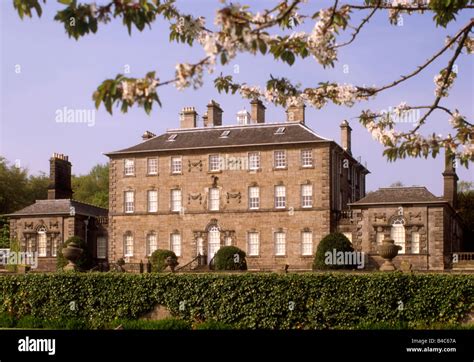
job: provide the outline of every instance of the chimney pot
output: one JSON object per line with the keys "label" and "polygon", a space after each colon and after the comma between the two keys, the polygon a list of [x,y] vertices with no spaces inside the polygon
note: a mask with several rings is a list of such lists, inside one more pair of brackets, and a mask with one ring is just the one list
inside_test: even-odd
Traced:
{"label": "chimney pot", "polygon": [[149,131],[145,131],[143,135],[142,136],[142,140],[145,141],[152,138],[156,136],[155,134]]}

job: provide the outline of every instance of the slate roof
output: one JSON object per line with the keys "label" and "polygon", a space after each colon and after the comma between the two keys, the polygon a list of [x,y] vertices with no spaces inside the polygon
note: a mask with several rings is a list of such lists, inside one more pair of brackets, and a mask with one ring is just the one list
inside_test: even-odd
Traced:
{"label": "slate roof", "polygon": [[[128,148],[113,152],[106,153],[107,156],[122,154],[155,151],[181,150],[206,148],[235,147],[278,144],[290,144],[312,142],[330,142],[333,141],[322,137],[318,135],[306,126],[300,123],[274,123],[233,126],[225,126],[185,129],[175,129],[167,130],[167,132],[136,145]],[[281,127],[285,127],[285,132],[282,134],[274,134]],[[176,134],[176,138],[172,141],[168,140],[172,134]],[[222,137],[223,131],[229,131],[228,136]]]}
{"label": "slate roof", "polygon": [[76,215],[93,216],[91,217],[104,216],[108,216],[108,210],[104,208],[99,207],[74,200],[68,199],[55,199],[51,200],[47,200],[38,200],[33,204],[11,214],[5,215],[10,217],[21,216],[48,215],[70,215],[71,207],[74,207],[74,211]]}
{"label": "slate roof", "polygon": [[443,198],[437,197],[427,190],[426,187],[413,186],[411,187],[395,187],[381,188],[376,191],[368,193],[365,197],[351,204],[352,205],[378,204],[395,203],[399,204],[402,203],[421,203],[442,202],[446,202]]}

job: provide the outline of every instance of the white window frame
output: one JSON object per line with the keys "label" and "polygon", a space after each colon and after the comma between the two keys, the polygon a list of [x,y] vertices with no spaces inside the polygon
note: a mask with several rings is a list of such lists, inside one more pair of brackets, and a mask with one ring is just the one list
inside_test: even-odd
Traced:
{"label": "white window frame", "polygon": [[171,202],[170,208],[172,212],[181,212],[182,206],[182,190],[177,188],[173,189],[171,189],[170,196],[170,204]]}
{"label": "white window frame", "polygon": [[261,167],[260,156],[260,152],[249,152],[248,154],[248,158],[249,170],[251,170],[255,171],[260,169]]}
{"label": "white window frame", "polygon": [[260,236],[258,232],[254,231],[247,233],[247,246],[248,256],[259,256],[260,246]]}
{"label": "white window frame", "polygon": [[282,231],[278,231],[274,233],[274,248],[275,256],[286,256],[286,233]]}
{"label": "white window frame", "polygon": [[220,207],[220,189],[215,187],[211,188],[209,188],[208,199],[208,207],[209,211],[219,211]]}
{"label": "white window frame", "polygon": [[414,254],[419,254],[420,252],[420,241],[421,235],[420,237],[420,232],[416,231],[415,231],[411,233],[411,253]]}
{"label": "white window frame", "polygon": [[259,186],[250,186],[248,189],[248,199],[249,209],[252,210],[258,210],[260,207],[260,190]]}
{"label": "white window frame", "polygon": [[135,174],[135,160],[133,159],[125,159],[124,162],[124,175],[127,176],[134,176]]}
{"label": "white window frame", "polygon": [[313,206],[313,185],[311,184],[305,184],[301,185],[301,204],[302,208],[312,208]]}
{"label": "white window frame", "polygon": [[174,252],[178,258],[179,256],[180,258],[182,251],[181,238],[181,234],[179,233],[173,233],[171,234],[170,235],[170,250]]}
{"label": "white window frame", "polygon": [[305,150],[301,150],[301,166],[304,168],[309,168],[313,167],[313,150],[311,149],[303,149]]}
{"label": "white window frame", "polygon": [[402,219],[396,219],[392,224],[391,230],[390,233],[390,237],[394,240],[395,244],[401,247],[400,251],[399,249],[399,254],[405,254],[406,252],[406,242],[405,237],[406,239],[404,223]]}
{"label": "white window frame", "polygon": [[56,257],[57,255],[58,246],[59,242],[58,243],[58,238],[57,236],[53,236],[51,242],[51,255],[52,257]]}
{"label": "white window frame", "polygon": [[147,158],[147,175],[158,175],[158,158],[156,157],[152,158]]}
{"label": "white window frame", "polygon": [[210,172],[217,172],[221,171],[221,162],[220,155],[218,154],[211,154],[208,159],[209,169]]}
{"label": "white window frame", "polygon": [[274,168],[277,169],[283,169],[287,168],[287,159],[286,150],[275,150],[274,153]]}
{"label": "white window frame", "polygon": [[312,256],[313,254],[313,235],[312,231],[303,231],[301,234],[301,255],[304,256]]}
{"label": "white window frame", "polygon": [[[124,212],[127,213],[134,213],[134,209],[135,193],[134,191],[125,191],[124,194]],[[129,195],[131,195],[131,198],[129,198]]]}
{"label": "white window frame", "polygon": [[170,160],[170,168],[171,174],[182,174],[182,157],[180,156],[172,156]]}
{"label": "white window frame", "polygon": [[105,236],[98,236],[97,239],[96,250],[96,254],[98,259],[106,259],[107,257],[107,240]]}
{"label": "white window frame", "polygon": [[41,230],[37,232],[38,236],[38,256],[41,257],[46,257],[47,255],[47,236],[46,231],[42,230]]}
{"label": "white window frame", "polygon": [[282,185],[278,185],[274,187],[274,204],[275,208],[280,209],[285,209],[286,207],[286,187]]}
{"label": "white window frame", "polygon": [[153,231],[151,232],[149,232],[146,236],[146,248],[147,256],[151,256],[155,250],[156,251],[158,248],[158,240],[157,233]]}
{"label": "white window frame", "polygon": [[[150,212],[158,212],[158,190],[148,190],[147,193],[147,211]],[[155,195],[153,198],[152,195]]]}
{"label": "white window frame", "polygon": [[125,233],[124,238],[124,257],[133,257],[134,251],[134,241],[133,234],[129,232],[130,233]]}

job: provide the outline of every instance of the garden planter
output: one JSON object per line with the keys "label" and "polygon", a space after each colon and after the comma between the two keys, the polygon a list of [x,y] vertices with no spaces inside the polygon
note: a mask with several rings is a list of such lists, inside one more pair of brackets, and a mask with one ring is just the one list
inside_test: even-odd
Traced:
{"label": "garden planter", "polygon": [[385,238],[380,246],[378,247],[380,256],[386,260],[379,269],[381,271],[393,271],[397,269],[391,260],[398,255],[398,251],[401,249],[400,246],[394,244],[394,240],[389,238]]}
{"label": "garden planter", "polygon": [[76,246],[69,244],[67,247],[62,249],[62,252],[63,256],[67,259],[69,263],[62,269],[66,271],[69,270],[77,271],[80,269],[79,268],[76,264],[77,260],[82,256],[83,250],[80,248]]}

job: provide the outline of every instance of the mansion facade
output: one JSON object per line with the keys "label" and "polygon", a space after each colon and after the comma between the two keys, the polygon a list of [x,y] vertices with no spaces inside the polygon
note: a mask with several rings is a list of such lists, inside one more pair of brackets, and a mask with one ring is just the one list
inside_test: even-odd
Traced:
{"label": "mansion facade", "polygon": [[132,147],[107,154],[110,160],[109,243],[109,259],[113,261],[122,258],[131,263],[143,261],[156,249],[169,249],[175,252],[183,266],[200,255],[205,256],[208,264],[222,245],[234,245],[246,251],[248,269],[267,270],[283,268],[287,263],[293,271],[310,269],[318,241],[336,228],[338,216],[348,203],[357,201],[365,195],[365,176],[369,171],[351,155],[349,126],[346,121],[341,125],[343,146],[321,137],[305,125],[304,106],[295,106],[287,111],[287,122],[274,124],[265,123],[265,106],[259,101],[251,102],[251,114],[239,114],[240,125],[222,126],[222,108],[213,100],[208,104],[203,127],[197,127],[197,112],[193,107],[184,108],[181,114],[181,127],[156,136],[148,132],[144,134],[142,142]]}

